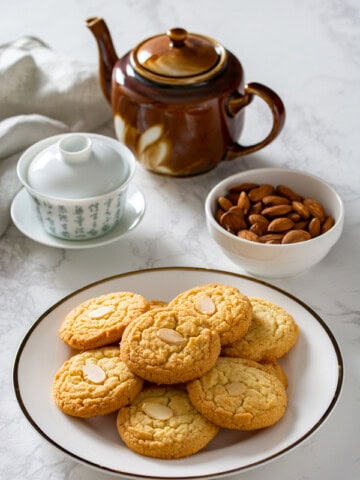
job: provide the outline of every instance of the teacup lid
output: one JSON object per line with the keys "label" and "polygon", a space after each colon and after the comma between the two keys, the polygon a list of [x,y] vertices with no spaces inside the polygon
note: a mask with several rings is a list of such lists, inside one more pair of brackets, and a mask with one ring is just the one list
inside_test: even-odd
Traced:
{"label": "teacup lid", "polygon": [[27,181],[30,187],[40,193],[51,196],[71,199],[90,198],[110,192],[125,182],[129,174],[129,168],[115,148],[103,138],[99,138],[90,134],[76,133],[63,135],[59,140],[45,148],[34,156],[27,171]]}
{"label": "teacup lid", "polygon": [[224,66],[226,58],[226,51],[223,46],[211,38],[198,34],[188,33],[185,29],[179,28],[171,28],[167,33],[154,36],[139,44],[131,53],[130,60],[136,72],[147,79],[164,84],[173,85],[187,85],[202,82],[212,77],[220,71]]}

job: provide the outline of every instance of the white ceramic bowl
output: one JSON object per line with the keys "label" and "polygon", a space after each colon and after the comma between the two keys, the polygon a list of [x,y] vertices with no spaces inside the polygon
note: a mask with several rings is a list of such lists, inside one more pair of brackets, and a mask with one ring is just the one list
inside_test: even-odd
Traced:
{"label": "white ceramic bowl", "polygon": [[[219,183],[209,193],[205,202],[205,212],[208,231],[213,239],[222,249],[225,255],[237,265],[253,275],[270,278],[279,278],[294,275],[306,270],[322,260],[338,240],[343,230],[344,214],[343,202],[335,190],[328,184],[316,176],[298,171],[278,168],[265,168],[251,170],[230,176]],[[266,244],[245,240],[225,230],[216,220],[214,216],[217,208],[217,198],[226,194],[232,186],[243,183],[250,182],[260,184],[268,183],[275,186],[281,184],[286,185],[304,197],[314,198],[322,204],[327,214],[333,216],[335,222],[332,228],[319,236],[303,242],[288,244]]]}
{"label": "white ceramic bowl", "polygon": [[128,187],[135,173],[136,161],[131,151],[118,141],[101,135],[79,133],[71,134],[57,135],[38,142],[26,150],[19,159],[16,172],[22,184],[29,194],[36,207],[38,215],[46,232],[56,237],[71,240],[89,240],[105,234],[121,221],[125,206]]}

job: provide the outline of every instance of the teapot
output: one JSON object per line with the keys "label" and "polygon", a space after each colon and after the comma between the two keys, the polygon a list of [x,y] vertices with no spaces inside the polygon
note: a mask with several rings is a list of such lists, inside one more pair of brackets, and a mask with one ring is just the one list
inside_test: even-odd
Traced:
{"label": "teapot", "polygon": [[[203,35],[188,32],[182,28],[172,28],[166,33],[153,36],[144,40],[119,59],[117,55],[107,25],[101,17],[91,17],[86,20],[86,25],[94,35],[98,46],[100,85],[106,98],[112,106],[116,136],[132,151],[138,161],[150,171],[171,176],[187,176],[203,173],[215,167],[220,161],[229,160],[260,150],[274,140],[282,129],[285,118],[285,109],[282,101],[274,91],[259,83],[249,83],[245,85],[242,65],[234,55],[214,39]],[[264,100],[272,112],[272,127],[270,133],[260,142],[245,147],[237,142],[243,128],[245,107],[250,104],[255,95]]]}

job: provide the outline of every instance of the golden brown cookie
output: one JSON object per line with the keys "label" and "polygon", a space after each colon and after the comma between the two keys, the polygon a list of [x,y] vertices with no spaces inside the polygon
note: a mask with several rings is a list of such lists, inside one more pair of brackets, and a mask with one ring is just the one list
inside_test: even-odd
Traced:
{"label": "golden brown cookie", "polygon": [[225,357],[220,357],[214,367],[208,372],[199,378],[189,383],[187,387],[190,399],[195,408],[213,423],[225,428],[243,430],[254,430],[270,426],[277,422],[284,415],[287,404],[287,397],[283,383],[272,373],[268,373],[259,363],[244,359]]}
{"label": "golden brown cookie", "polygon": [[196,378],[208,370],[215,364],[220,352],[220,340],[217,332],[209,328],[202,316],[198,316],[196,312],[189,310],[166,308],[156,308],[143,314],[125,330],[120,346],[121,358],[134,373],[151,382],[159,384],[174,384],[188,381]]}
{"label": "golden brown cookie", "polygon": [[108,414],[130,403],[141,391],[143,384],[143,380],[132,373],[120,358],[120,347],[104,347],[97,349],[84,351],[75,355],[65,362],[56,375],[52,387],[52,392],[55,403],[66,414],[79,417],[91,417]]}
{"label": "golden brown cookie", "polygon": [[238,340],[233,342],[222,349],[222,355],[227,356],[243,358],[248,358],[256,361],[271,360],[282,357],[295,345],[298,335],[299,329],[293,317],[281,307],[263,299],[255,298],[250,298],[252,306],[253,314],[251,324],[249,329],[245,336]]}
{"label": "golden brown cookie", "polygon": [[134,451],[146,456],[167,459],[182,458],[196,453],[207,445],[218,433],[219,428],[206,419],[192,406],[186,391],[172,387],[158,387],[154,386],[143,390],[130,406],[120,409],[117,418],[117,426],[119,434],[128,447]]}
{"label": "golden brown cookie", "polygon": [[154,299],[149,301],[149,307],[152,309],[166,307],[168,305],[167,302],[160,300],[159,300]]}
{"label": "golden brown cookie", "polygon": [[261,361],[260,363],[265,369],[268,373],[271,373],[275,375],[281,382],[284,386],[286,389],[288,386],[288,379],[286,374],[284,370],[278,362],[275,359],[271,361]]}
{"label": "golden brown cookie", "polygon": [[130,292],[115,292],[92,298],[80,304],[70,311],[65,318],[60,328],[59,334],[61,339],[67,344],[75,349],[82,350],[95,348],[111,344],[119,341],[126,326],[137,317],[149,309],[149,305],[146,299],[142,296],[138,294]]}
{"label": "golden brown cookie", "polygon": [[237,288],[222,284],[213,283],[195,287],[179,294],[168,305],[175,308],[188,308],[193,309],[208,319],[212,328],[216,330],[220,336],[221,345],[225,345],[244,336],[250,326],[252,315],[252,307],[248,297],[241,293]]}

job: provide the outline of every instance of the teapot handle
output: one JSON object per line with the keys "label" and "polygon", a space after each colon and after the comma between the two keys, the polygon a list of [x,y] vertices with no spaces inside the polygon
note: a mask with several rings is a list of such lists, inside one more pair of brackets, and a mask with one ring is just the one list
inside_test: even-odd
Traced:
{"label": "teapot handle", "polygon": [[273,141],[279,134],[283,127],[285,119],[285,110],[283,102],[277,94],[269,88],[259,83],[250,83],[244,86],[244,95],[237,94],[233,96],[229,97],[226,108],[228,115],[232,117],[236,115],[241,109],[249,104],[252,100],[254,95],[256,95],[263,99],[267,104],[272,112],[273,122],[272,129],[266,138],[255,144],[248,146],[243,146],[235,142],[229,147],[225,155],[224,160],[229,160],[257,151],[261,149]]}

